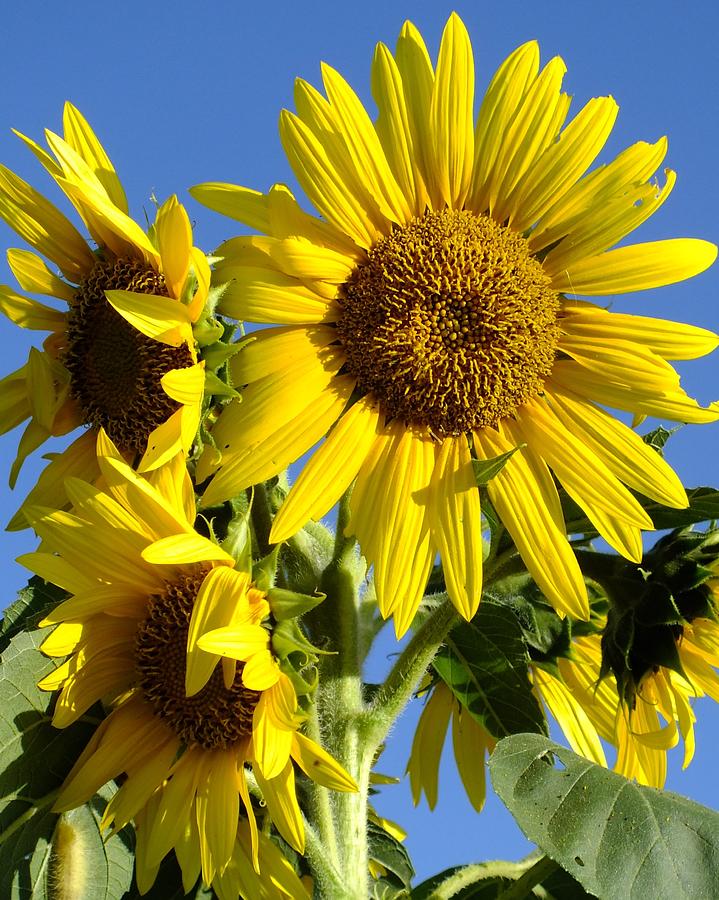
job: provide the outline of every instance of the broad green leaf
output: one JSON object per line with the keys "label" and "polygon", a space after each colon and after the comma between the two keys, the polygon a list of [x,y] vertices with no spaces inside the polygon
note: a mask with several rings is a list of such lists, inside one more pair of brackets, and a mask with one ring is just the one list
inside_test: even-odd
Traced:
{"label": "broad green leaf", "polygon": [[546,722],[531,688],[528,672],[528,657],[519,620],[510,608],[484,598],[472,622],[459,624],[450,633],[433,663],[434,668],[462,704],[497,739],[513,733],[532,731],[546,733]]}
{"label": "broad green leaf", "polygon": [[49,707],[53,696],[36,688],[36,682],[55,667],[55,662],[44,657],[37,648],[50,629],[40,631],[22,632],[11,638],[0,659],[0,897],[32,897],[33,886],[46,870],[49,858],[49,843],[57,817],[49,812],[57,790],[94,730],[94,724],[79,722],[64,730],[55,729],[50,723]]}
{"label": "broad green leaf", "polygon": [[482,460],[472,459],[472,464],[477,485],[481,486],[485,485],[495,477],[504,467],[515,452],[527,444],[521,444],[511,450],[490,459]]}
{"label": "broad green leaf", "polygon": [[5,609],[0,626],[0,652],[4,651],[12,637],[20,631],[30,627],[34,628],[47,612],[68,596],[66,592],[52,584],[47,583],[37,576],[32,576],[28,582],[27,586],[19,591],[17,599]]}
{"label": "broad green leaf", "polygon": [[719,876],[719,814],[679,795],[640,786],[577,755],[540,735],[526,734],[508,737],[499,743],[489,762],[493,786],[526,835],[591,893],[605,900],[693,900],[700,897],[715,897]]}
{"label": "broad green leaf", "polygon": [[408,887],[414,874],[414,870],[407,851],[400,842],[381,827],[372,822],[368,822],[368,850],[370,859],[382,865],[388,872],[393,874],[399,880],[400,884]]}

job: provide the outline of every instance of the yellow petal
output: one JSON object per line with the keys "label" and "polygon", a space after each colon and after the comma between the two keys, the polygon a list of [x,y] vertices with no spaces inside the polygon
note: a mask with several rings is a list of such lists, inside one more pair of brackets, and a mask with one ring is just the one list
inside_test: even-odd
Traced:
{"label": "yellow petal", "polygon": [[[306,452],[324,436],[344,410],[356,383],[354,378],[349,376],[337,376],[332,379],[329,385],[314,396],[304,397],[307,404],[298,415],[282,421],[277,408],[274,414],[274,420],[280,419],[280,425],[272,427],[264,437],[250,449],[231,457],[215,477],[203,495],[203,505],[210,506],[227,497],[233,496],[241,489],[272,477]],[[276,408],[280,402],[280,397],[275,395],[274,402]],[[248,410],[242,403],[243,410],[237,409],[241,416]]]}
{"label": "yellow petal", "polygon": [[320,213],[361,247],[370,247],[374,241],[377,233],[359,202],[344,185],[344,181],[331,161],[325,149],[306,124],[297,116],[284,109],[280,117],[280,135],[285,152],[299,182],[310,200]]}
{"label": "yellow petal", "polygon": [[467,710],[455,704],[452,719],[452,726],[453,749],[458,771],[468,798],[474,809],[478,812],[482,810],[486,797],[486,782],[485,759],[486,749],[492,750],[495,742],[483,728],[473,718]]}
{"label": "yellow petal", "polygon": [[377,43],[372,65],[371,81],[372,91],[379,112],[375,127],[388,163],[401,190],[410,203],[413,213],[420,216],[427,204],[427,197],[422,178],[414,164],[414,150],[408,112],[400,73],[396,63],[388,48],[383,43]]}
{"label": "yellow petal", "polygon": [[15,324],[28,329],[58,332],[62,333],[67,326],[67,317],[66,313],[15,293],[7,287],[0,285],[0,311],[5,315]]}
{"label": "yellow petal", "polygon": [[270,225],[267,201],[267,196],[258,191],[232,184],[215,182],[207,182],[195,186],[189,189],[191,196],[201,204],[232,219],[239,221],[253,229],[265,233],[270,233]]}
{"label": "yellow petal", "polygon": [[22,288],[32,293],[38,293],[63,299],[69,303],[73,301],[76,289],[51,272],[42,259],[32,252],[19,249],[8,249],[7,254],[8,263],[19,283]]}
{"label": "yellow petal", "polygon": [[[530,447],[524,447],[513,454],[505,466],[487,485],[489,497],[503,524],[511,535],[528,570],[550,603],[559,611],[580,619],[589,619],[589,605],[584,580],[575,556],[567,540],[561,506],[555,484],[544,462],[532,453]],[[527,441],[524,435],[517,427],[505,425],[505,435],[486,428],[475,433],[475,451],[479,459],[490,459],[509,451]]]}
{"label": "yellow petal", "polygon": [[222,280],[228,279],[229,284],[218,305],[218,309],[226,315],[249,322],[287,324],[308,324],[336,320],[340,313],[339,307],[295,277],[276,270],[245,266],[228,266],[220,268]]}
{"label": "yellow petal", "polygon": [[479,494],[473,469],[467,439],[463,434],[456,438],[446,438],[439,447],[432,479],[432,493],[429,507],[432,538],[439,550],[448,591],[450,598],[462,616],[469,621],[477,610],[482,593],[482,532]]}
{"label": "yellow petal", "polygon": [[611,96],[591,99],[554,142],[542,155],[531,169],[526,173],[511,200],[509,225],[516,231],[523,232],[539,219],[544,212],[565,193],[588,168],[602,149],[613,127],[618,111],[618,106]]}
{"label": "yellow petal", "polygon": [[614,476],[641,493],[669,507],[684,508],[688,503],[685,491],[677,475],[659,454],[646,444],[636,432],[597,407],[565,392],[546,391],[553,409],[565,428],[576,434],[582,443],[604,463]]}
{"label": "yellow petal", "polygon": [[369,189],[382,215],[393,222],[402,223],[408,220],[411,214],[410,208],[389,167],[381,145],[368,114],[357,96],[338,72],[323,63],[322,68],[323,82],[343,139],[350,162],[358,180]]}
{"label": "yellow petal", "polygon": [[346,792],[356,792],[359,788],[354,780],[338,762],[319,745],[299,732],[294,732],[292,744],[292,757],[309,778],[329,789]]}
{"label": "yellow petal", "polygon": [[554,57],[544,68],[528,89],[506,133],[495,163],[489,195],[490,213],[500,222],[508,215],[507,199],[524,174],[554,140],[562,122],[562,113],[566,114],[564,95],[560,94],[562,80],[567,68],[561,58]]}
{"label": "yellow petal", "polygon": [[690,278],[706,270],[716,259],[718,247],[706,241],[695,239],[672,239],[624,247],[585,259],[554,275],[551,286],[556,290],[585,295],[608,294],[617,294],[648,289],[671,284]]}
{"label": "yellow petal", "polygon": [[636,386],[634,382],[634,370],[625,370],[624,379],[609,381],[570,360],[560,360],[555,363],[549,384],[555,384],[592,401],[636,414],[667,418],[674,421],[697,423],[715,422],[719,417],[719,402],[712,403],[706,408],[701,407],[679,387],[669,387],[662,390]]}
{"label": "yellow petal", "polygon": [[191,259],[192,239],[192,232],[188,216],[184,208],[178,201],[176,195],[171,195],[157,212],[155,227],[161,258],[161,265],[170,296],[176,299],[180,298],[188,273]]}
{"label": "yellow petal", "polygon": [[246,624],[239,627],[231,626],[216,628],[205,632],[198,638],[197,645],[202,651],[219,656],[244,661],[269,648],[269,635],[267,630],[259,625]]}
{"label": "yellow petal", "polygon": [[302,237],[290,238],[273,241],[269,248],[271,257],[285,274],[304,280],[319,280],[337,284],[343,284],[355,268],[355,262],[343,254],[329,248],[318,245]]}
{"label": "yellow petal", "polygon": [[609,340],[631,341],[645,346],[652,352],[668,360],[685,360],[698,358],[711,352],[719,345],[719,335],[709,330],[681,323],[655,318],[610,312],[598,307],[568,307],[567,311],[571,314],[562,319],[562,331],[584,341]]}
{"label": "yellow petal", "polygon": [[57,265],[69,280],[79,283],[94,265],[94,257],[87,243],[67,218],[63,215],[38,192],[8,169],[0,165],[0,215],[22,238]]}
{"label": "yellow petal", "polygon": [[287,686],[288,679],[282,677],[274,686],[262,693],[253,716],[253,744],[256,763],[265,778],[271,780],[280,774],[287,764],[291,751],[294,728],[288,727],[281,712],[285,699],[282,695],[290,689],[294,696],[294,690],[291,685]]}
{"label": "yellow petal", "polygon": [[264,691],[276,684],[279,679],[280,671],[277,663],[274,659],[271,652],[267,651],[255,653],[245,664],[242,671],[242,683],[251,690]]}
{"label": "yellow petal", "polygon": [[430,165],[438,195],[449,208],[461,208],[468,190],[472,173],[474,149],[473,109],[474,89],[474,66],[471,42],[465,26],[457,14],[452,12],[443,31],[430,106],[429,117],[432,136]]}
{"label": "yellow petal", "polygon": [[154,565],[181,565],[207,561],[216,561],[230,565],[234,564],[234,559],[217,545],[198,534],[191,534],[187,533],[166,537],[152,543],[143,551],[142,556],[145,561]]}
{"label": "yellow petal", "polygon": [[239,812],[239,796],[237,788],[237,766],[235,752],[231,751],[217,751],[206,755],[205,766],[208,771],[204,783],[200,782],[197,793],[196,805],[198,826],[200,834],[203,877],[206,884],[211,883],[215,871],[221,871],[230,860],[234,846]]}
{"label": "yellow petal", "polygon": [[309,519],[319,519],[336,503],[355,477],[379,431],[380,425],[379,404],[368,394],[355,404],[341,417],[324,442],[305,466],[282,505],[273,522],[270,538],[271,543],[278,543],[285,540],[301,528]]}
{"label": "yellow petal", "polygon": [[416,807],[419,803],[423,790],[430,809],[434,809],[437,803],[438,793],[439,764],[451,713],[456,702],[451,692],[444,683],[439,683],[434,689],[421,714],[413,740],[410,757],[407,768],[409,774],[413,800]]}
{"label": "yellow petal", "polygon": [[174,299],[122,290],[110,290],[105,292],[106,299],[120,315],[130,324],[143,334],[157,341],[177,347],[184,343],[192,343],[190,318],[186,307]]}
{"label": "yellow petal", "polygon": [[562,682],[535,665],[533,669],[533,678],[547,707],[561,728],[567,740],[574,751],[600,766],[607,766],[606,758],[596,731],[581,705],[566,686]]}
{"label": "yellow petal", "polygon": [[658,210],[672,192],[676,179],[676,174],[667,168],[666,173],[667,180],[663,188],[651,183],[639,185],[611,202],[605,203],[598,209],[586,212],[580,221],[571,228],[567,237],[549,252],[542,263],[549,276],[573,269],[576,264],[589,257],[594,257],[616,244],[635,229]]}
{"label": "yellow petal", "polygon": [[493,169],[499,153],[503,147],[506,133],[528,88],[534,81],[539,69],[539,49],[536,41],[530,41],[520,46],[504,61],[495,74],[484,97],[476,123],[475,152],[472,181],[466,206],[477,212],[483,212],[489,207],[489,190],[491,186]]}
{"label": "yellow petal", "polygon": [[386,430],[386,438],[375,439],[381,448],[377,461],[362,467],[351,501],[351,519],[346,532],[356,534],[364,556],[374,567],[375,586],[379,608],[385,618],[394,613],[396,634],[399,638],[409,627],[421,599],[435,553],[429,531],[428,493],[434,461],[433,445],[428,437],[414,433],[397,419]]}
{"label": "yellow petal", "polygon": [[[415,167],[415,179],[429,186],[431,182],[432,138],[429,126],[430,118],[430,105],[433,92],[434,76],[433,68],[427,49],[420,33],[411,22],[406,21],[403,26],[396,45],[395,59],[401,78],[413,151],[413,160]],[[432,200],[435,205],[439,205],[439,198],[432,196]]]}
{"label": "yellow petal", "polygon": [[203,635],[212,630],[222,628],[231,622],[236,604],[245,596],[249,582],[249,575],[235,570],[227,566],[220,566],[211,570],[203,581],[196,597],[188,630],[186,676],[185,686],[188,697],[197,694],[205,685],[211,676],[220,657],[217,653],[205,651],[199,648],[198,642]]}
{"label": "yellow petal", "polygon": [[303,820],[296,798],[294,773],[292,764],[289,759],[277,776],[267,780],[257,766],[253,769],[273,823],[286,841],[296,850],[300,853],[304,852],[305,840]]}
{"label": "yellow petal", "polygon": [[63,111],[63,125],[65,140],[83,159],[89,166],[103,186],[109,198],[122,212],[127,213],[127,202],[124,191],[111,162],[100,142],[79,110],[67,101]]}

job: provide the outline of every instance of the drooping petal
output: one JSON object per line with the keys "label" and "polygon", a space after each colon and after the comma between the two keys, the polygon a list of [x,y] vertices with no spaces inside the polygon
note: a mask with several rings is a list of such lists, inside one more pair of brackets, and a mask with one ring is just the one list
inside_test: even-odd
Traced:
{"label": "drooping petal", "polygon": [[[544,462],[532,452],[529,446],[516,451],[502,469],[489,483],[487,488],[490,499],[504,525],[512,537],[528,570],[551,604],[558,610],[579,619],[589,619],[589,605],[584,580],[580,568],[568,542],[560,503],[555,484]],[[475,449],[478,459],[490,459],[512,450],[526,441],[524,434],[514,426],[509,427],[505,422],[505,435],[486,428],[474,434]]]}
{"label": "drooping petal", "polygon": [[30,251],[19,249],[8,249],[7,254],[8,263],[19,283],[22,288],[32,293],[38,293],[58,298],[71,303],[77,290],[52,272],[40,257]]}
{"label": "drooping petal", "polygon": [[429,506],[432,540],[439,549],[448,592],[451,600],[465,619],[470,620],[478,608],[482,590],[482,556],[483,550],[481,516],[479,493],[472,465],[467,438],[462,435],[445,439],[438,450],[432,478],[431,500]]}
{"label": "drooping petal", "polygon": [[358,790],[357,784],[341,765],[319,745],[299,732],[295,732],[293,737],[291,755],[307,776],[317,783],[333,790],[348,792],[354,792]]}

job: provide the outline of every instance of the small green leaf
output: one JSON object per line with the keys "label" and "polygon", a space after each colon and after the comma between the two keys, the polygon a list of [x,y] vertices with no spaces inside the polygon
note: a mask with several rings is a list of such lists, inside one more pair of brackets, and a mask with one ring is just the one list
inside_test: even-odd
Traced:
{"label": "small green leaf", "polygon": [[485,598],[480,605],[479,610],[471,622],[461,624],[452,630],[433,663],[434,668],[462,704],[492,735],[498,738],[512,733],[531,731],[546,733],[546,722],[531,688],[528,671],[528,657],[519,621],[511,609]]}
{"label": "small green leaf", "polygon": [[276,621],[280,621],[301,616],[321,603],[326,599],[326,595],[320,593],[309,595],[285,589],[273,587],[268,592],[268,599],[271,611]]}
{"label": "small green leaf", "polygon": [[626,900],[630,898],[665,898],[669,900],[692,900],[699,897],[714,897],[719,879],[719,814],[679,795],[638,785],[579,756],[538,734],[513,735],[499,742],[488,764],[495,789],[526,835],[591,893],[605,900]]}
{"label": "small green leaf", "polygon": [[670,437],[679,430],[682,426],[680,425],[668,430],[661,425],[652,431],[642,436],[642,440],[663,456],[663,449]]}
{"label": "small green leaf", "polygon": [[214,373],[211,369],[207,368],[205,372],[205,384],[204,391],[206,395],[235,398],[240,394],[230,385],[225,382]]}
{"label": "small green leaf", "polygon": [[414,870],[406,849],[399,841],[375,823],[368,821],[368,850],[370,858],[382,866],[397,877],[404,886],[408,887],[414,874]]}
{"label": "small green leaf", "polygon": [[527,445],[523,443],[515,447],[511,450],[490,459],[484,460],[473,459],[472,464],[476,481],[478,486],[486,485],[490,481],[501,471],[514,453]]}

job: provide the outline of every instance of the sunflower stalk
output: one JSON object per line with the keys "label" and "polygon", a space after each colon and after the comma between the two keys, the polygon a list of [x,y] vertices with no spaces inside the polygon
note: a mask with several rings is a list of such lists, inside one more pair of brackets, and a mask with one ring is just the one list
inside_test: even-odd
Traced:
{"label": "sunflower stalk", "polygon": [[[367,832],[367,801],[369,778],[373,755],[363,737],[360,726],[365,708],[363,693],[359,624],[359,582],[355,540],[345,536],[345,528],[349,518],[349,491],[340,500],[333,558],[321,577],[320,590],[328,596],[322,607],[324,631],[336,653],[324,657],[320,669],[320,688],[318,692],[319,726],[324,735],[327,749],[345,768],[355,780],[359,788],[358,792],[332,794],[334,829],[330,829],[325,817],[325,809],[319,797],[315,810],[318,829],[328,837],[331,845],[325,848],[325,854],[332,857],[331,833],[336,841],[336,858],[341,878],[341,887],[326,891],[323,896],[364,899],[367,895],[368,859]],[[322,879],[324,873],[316,871],[318,878]]]}

